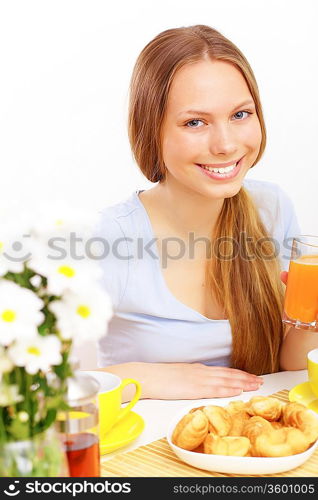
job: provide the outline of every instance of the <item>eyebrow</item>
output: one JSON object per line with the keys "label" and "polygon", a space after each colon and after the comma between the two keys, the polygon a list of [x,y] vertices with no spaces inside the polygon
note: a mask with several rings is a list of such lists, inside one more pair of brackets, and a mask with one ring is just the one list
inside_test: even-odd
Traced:
{"label": "eyebrow", "polygon": [[[195,110],[187,110],[179,113],[178,116],[182,114],[194,114],[201,115],[210,116],[213,114],[205,111]],[[250,100],[247,100],[234,107],[232,111],[234,111],[239,108],[248,105],[255,105],[253,100],[249,99]]]}

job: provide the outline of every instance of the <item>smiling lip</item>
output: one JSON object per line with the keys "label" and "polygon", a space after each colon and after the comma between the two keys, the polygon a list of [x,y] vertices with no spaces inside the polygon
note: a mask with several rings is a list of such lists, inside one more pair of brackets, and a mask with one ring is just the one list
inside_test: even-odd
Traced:
{"label": "smiling lip", "polygon": [[210,178],[214,179],[218,181],[226,181],[236,177],[239,172],[241,169],[241,164],[244,157],[243,156],[236,164],[233,170],[227,173],[223,173],[223,174],[210,171],[204,168],[199,164],[195,164],[200,170],[202,173]]}
{"label": "smiling lip", "polygon": [[235,164],[241,160],[239,159],[226,163],[210,164],[203,163],[201,164],[196,164],[198,165],[202,165],[214,168],[223,168],[234,165]]}

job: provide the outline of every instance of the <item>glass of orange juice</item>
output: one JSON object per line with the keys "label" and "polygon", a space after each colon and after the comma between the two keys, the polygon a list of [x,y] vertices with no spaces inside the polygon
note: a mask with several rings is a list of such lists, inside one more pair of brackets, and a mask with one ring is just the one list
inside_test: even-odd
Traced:
{"label": "glass of orange juice", "polygon": [[283,322],[292,325],[296,328],[298,328],[318,331],[318,236],[313,236],[301,235],[293,239],[287,286],[286,290],[283,317]]}

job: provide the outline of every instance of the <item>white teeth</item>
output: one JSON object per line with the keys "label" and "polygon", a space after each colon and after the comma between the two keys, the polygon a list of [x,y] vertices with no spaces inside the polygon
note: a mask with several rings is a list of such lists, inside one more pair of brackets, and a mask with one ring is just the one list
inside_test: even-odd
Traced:
{"label": "white teeth", "polygon": [[203,167],[205,169],[215,173],[228,173],[232,171],[233,171],[236,166],[236,164],[233,164],[233,165],[223,168],[215,168],[204,165],[201,165],[201,167]]}

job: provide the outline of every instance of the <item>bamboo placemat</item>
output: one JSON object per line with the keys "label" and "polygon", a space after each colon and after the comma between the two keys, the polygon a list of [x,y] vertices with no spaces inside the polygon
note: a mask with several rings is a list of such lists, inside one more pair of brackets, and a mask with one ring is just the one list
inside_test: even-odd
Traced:
{"label": "bamboo placemat", "polygon": [[[251,477],[247,475],[237,475],[205,471],[188,465],[178,459],[169,446],[166,438],[162,438],[147,445],[142,446],[130,452],[120,454],[108,461],[104,462],[101,466],[101,476],[104,477]],[[318,477],[318,447],[313,454],[305,463],[298,467],[289,471],[282,473],[270,475],[270,477]],[[288,402],[288,391],[284,390],[272,395],[284,402]],[[259,475],[266,477],[267,475]]]}

